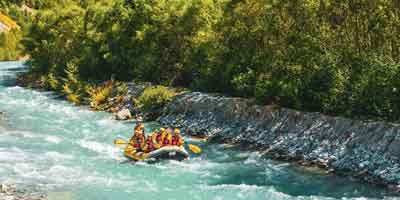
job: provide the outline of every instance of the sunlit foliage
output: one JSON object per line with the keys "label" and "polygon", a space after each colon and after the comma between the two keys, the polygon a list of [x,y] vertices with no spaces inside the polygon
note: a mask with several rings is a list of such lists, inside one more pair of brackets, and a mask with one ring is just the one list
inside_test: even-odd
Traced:
{"label": "sunlit foliage", "polygon": [[181,86],[203,91],[220,92],[231,95],[255,98],[258,103],[266,104],[273,103],[288,107],[337,115],[398,120],[400,115],[400,64],[400,1],[372,0],[293,0],[289,1],[279,0],[137,0],[133,1],[125,0],[65,0],[51,5],[41,6],[28,4],[40,10],[35,16],[24,39],[25,52],[31,56],[31,70],[36,73],[45,74],[51,72],[60,80],[68,76],[65,70],[70,62],[74,62],[81,80],[110,80],[113,76],[117,80],[128,81],[133,80],[148,81],[169,86]]}

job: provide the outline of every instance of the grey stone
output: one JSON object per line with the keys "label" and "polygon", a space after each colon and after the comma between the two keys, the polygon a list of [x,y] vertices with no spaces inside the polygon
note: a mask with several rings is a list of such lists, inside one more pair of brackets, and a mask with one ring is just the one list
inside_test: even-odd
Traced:
{"label": "grey stone", "polygon": [[116,114],[116,119],[119,120],[127,120],[132,118],[131,111],[130,113],[129,109],[123,109],[119,111]]}

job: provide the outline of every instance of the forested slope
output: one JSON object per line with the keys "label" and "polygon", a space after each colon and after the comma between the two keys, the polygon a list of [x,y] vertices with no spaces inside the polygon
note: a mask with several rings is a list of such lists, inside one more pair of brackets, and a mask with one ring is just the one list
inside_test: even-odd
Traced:
{"label": "forested slope", "polygon": [[400,2],[381,0],[295,0],[291,1],[253,0],[180,0],[176,1],[160,0],[112,0],[85,1],[61,0],[38,4],[28,1],[29,6],[39,10],[32,19],[23,41],[25,52],[31,56],[30,64],[32,73],[38,75],[48,88],[65,92],[66,83],[69,92],[81,93],[81,83],[96,80],[107,80],[112,76],[119,80],[128,81],[132,80],[149,81],[165,85],[189,87],[196,90],[224,93],[230,95],[254,98],[261,104],[273,103],[292,108],[360,118],[398,120],[400,115],[400,69],[399,65],[400,43]]}

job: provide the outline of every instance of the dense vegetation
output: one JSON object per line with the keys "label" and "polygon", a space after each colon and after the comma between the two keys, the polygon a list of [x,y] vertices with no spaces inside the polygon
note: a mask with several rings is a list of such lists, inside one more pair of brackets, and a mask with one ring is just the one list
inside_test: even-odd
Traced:
{"label": "dense vegetation", "polygon": [[17,30],[18,29],[14,29],[8,32],[0,33],[0,61],[6,61],[15,60],[19,58],[21,56],[22,52],[22,48],[20,42],[22,35],[21,31]]}
{"label": "dense vegetation", "polygon": [[31,56],[30,64],[32,73],[41,75],[45,82],[49,80],[55,84],[52,88],[63,91],[70,78],[69,69],[74,68],[75,76],[84,81],[110,79],[112,75],[118,80],[132,80],[149,81],[164,85],[189,87],[197,90],[226,93],[230,95],[254,98],[260,103],[275,103],[286,107],[346,116],[398,120],[400,115],[400,0],[294,0],[290,1],[278,0],[179,0],[175,1],[161,0],[85,0],[63,0],[53,4],[34,5],[39,11],[34,17],[23,42],[27,54]]}
{"label": "dense vegetation", "polygon": [[28,15],[25,15],[23,11],[19,9],[17,5],[11,3],[10,1],[0,0],[0,22],[5,25],[12,29],[11,30],[0,33],[0,61],[4,61],[15,60],[19,59],[22,55],[22,45],[20,44],[21,38],[22,40],[23,32],[18,25],[16,21],[23,23],[27,19]]}

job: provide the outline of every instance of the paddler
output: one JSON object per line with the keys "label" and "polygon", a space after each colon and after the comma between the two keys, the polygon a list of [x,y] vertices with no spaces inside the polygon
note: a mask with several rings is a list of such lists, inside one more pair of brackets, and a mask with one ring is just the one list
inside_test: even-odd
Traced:
{"label": "paddler", "polygon": [[156,149],[151,139],[152,138],[147,138],[144,144],[142,149],[144,153],[145,152],[146,153],[156,150]]}
{"label": "paddler", "polygon": [[128,145],[132,147],[128,149],[132,149],[136,151],[141,151],[141,149],[144,144],[145,140],[144,125],[141,120],[138,120],[138,122],[133,131],[133,135],[130,140]]}
{"label": "paddler", "polygon": [[163,139],[166,133],[166,129],[164,128],[160,128],[159,131],[155,132],[152,134],[151,135],[152,142],[155,149],[157,149],[161,148],[163,143]]}
{"label": "paddler", "polygon": [[172,129],[170,128],[168,128],[165,133],[162,140],[163,142],[162,141],[162,146],[168,146],[172,144],[172,140],[171,142],[172,136]]}
{"label": "paddler", "polygon": [[171,141],[171,145],[178,146],[182,146],[184,143],[184,141],[180,133],[181,133],[180,130],[181,129],[175,128],[174,131],[174,135],[172,137]]}

